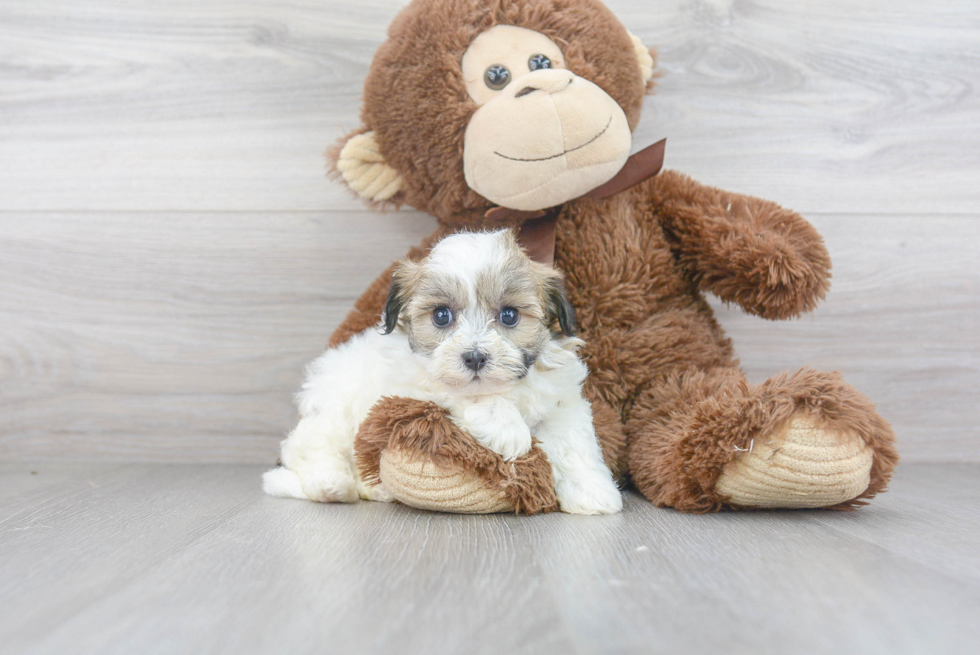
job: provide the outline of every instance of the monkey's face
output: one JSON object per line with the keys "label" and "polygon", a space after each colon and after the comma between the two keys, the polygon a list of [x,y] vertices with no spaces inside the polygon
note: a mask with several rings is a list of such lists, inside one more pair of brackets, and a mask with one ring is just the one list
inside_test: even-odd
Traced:
{"label": "monkey's face", "polygon": [[479,105],[467,126],[464,142],[464,176],[469,187],[495,204],[519,210],[536,210],[553,206],[582,195],[612,178],[623,166],[630,153],[631,133],[627,118],[619,104],[598,86],[566,69],[562,52],[552,40],[537,31],[500,24],[478,35],[462,58],[462,71],[468,94]]}
{"label": "monkey's face", "polygon": [[376,52],[364,89],[363,124],[335,149],[336,169],[354,192],[372,203],[395,206],[409,204],[456,226],[482,226],[487,209],[494,205],[530,211],[551,207],[581,196],[611,179],[625,163],[655,64],[650,52],[599,0],[412,0],[391,24],[387,39]]}

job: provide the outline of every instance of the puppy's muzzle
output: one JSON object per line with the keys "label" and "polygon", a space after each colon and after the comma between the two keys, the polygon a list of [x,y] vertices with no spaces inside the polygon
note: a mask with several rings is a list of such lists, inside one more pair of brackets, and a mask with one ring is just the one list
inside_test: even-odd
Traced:
{"label": "puppy's muzzle", "polygon": [[482,351],[474,349],[463,354],[462,356],[465,366],[475,372],[481,370],[486,364],[488,358],[486,353]]}

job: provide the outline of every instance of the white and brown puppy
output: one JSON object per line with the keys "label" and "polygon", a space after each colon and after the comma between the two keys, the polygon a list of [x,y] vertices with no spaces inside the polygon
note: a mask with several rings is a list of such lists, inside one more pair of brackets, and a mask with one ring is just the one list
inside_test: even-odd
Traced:
{"label": "white and brown puppy", "polygon": [[574,320],[557,271],[528,259],[509,230],[490,233],[455,234],[439,242],[422,263],[402,262],[397,268],[380,329],[369,329],[311,362],[298,402],[301,420],[282,444],[281,466],[264,474],[264,489],[268,494],[327,502],[352,502],[358,499],[391,500],[383,485],[369,485],[360,480],[353,456],[354,435],[374,403],[384,396],[399,396],[434,402],[448,410],[454,421],[481,443],[510,461],[528,452],[534,434],[552,465],[557,497],[562,511],[587,514],[620,512],[622,497],[602,456],[593,427],[590,405],[580,391],[588,370],[575,353],[583,342],[573,336]]}

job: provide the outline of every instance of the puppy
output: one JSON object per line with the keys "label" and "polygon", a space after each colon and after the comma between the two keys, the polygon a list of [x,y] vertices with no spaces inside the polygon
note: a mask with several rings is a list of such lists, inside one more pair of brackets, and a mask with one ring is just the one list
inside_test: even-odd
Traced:
{"label": "puppy", "polygon": [[511,231],[463,233],[444,238],[420,264],[404,260],[395,271],[380,329],[367,330],[312,362],[297,399],[301,420],[282,444],[281,466],[264,474],[264,490],[271,495],[327,502],[352,502],[360,498],[390,502],[391,498],[382,484],[368,485],[361,480],[353,457],[353,446],[358,427],[376,401],[385,396],[399,396],[434,402],[446,409],[457,424],[485,446],[509,461],[527,453],[534,434],[552,465],[557,498],[562,511],[583,514],[615,513],[622,509],[622,497],[603,458],[592,424],[591,408],[580,390],[588,370],[575,354],[583,342],[573,336],[573,311],[565,298],[560,275],[550,267],[531,261],[518,245]]}

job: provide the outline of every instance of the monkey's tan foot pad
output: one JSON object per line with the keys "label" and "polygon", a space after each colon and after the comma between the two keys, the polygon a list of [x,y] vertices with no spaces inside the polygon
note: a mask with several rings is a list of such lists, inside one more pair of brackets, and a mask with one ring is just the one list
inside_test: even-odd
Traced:
{"label": "monkey's tan foot pad", "polygon": [[716,491],[727,497],[731,505],[754,508],[816,508],[834,506],[856,498],[868,488],[873,460],[873,450],[859,438],[846,432],[822,426],[811,417],[798,415],[790,419],[780,432],[753,441],[750,451],[744,452],[733,462],[728,465],[716,483]]}
{"label": "monkey's tan foot pad", "polygon": [[382,452],[380,463],[380,478],[391,495],[402,504],[421,509],[456,513],[483,514],[515,511],[515,504],[508,499],[501,488],[493,488],[483,479],[473,472],[462,469],[443,469],[429,461],[412,458],[411,454],[397,449]]}

